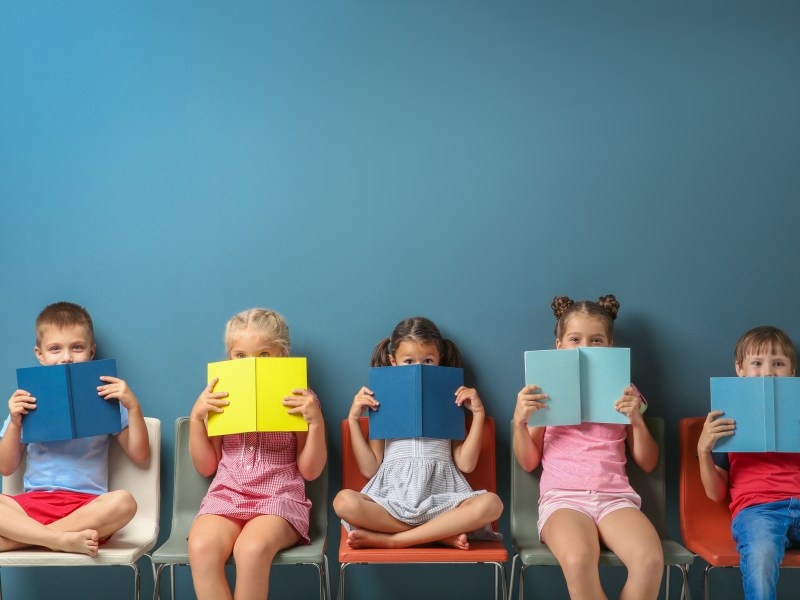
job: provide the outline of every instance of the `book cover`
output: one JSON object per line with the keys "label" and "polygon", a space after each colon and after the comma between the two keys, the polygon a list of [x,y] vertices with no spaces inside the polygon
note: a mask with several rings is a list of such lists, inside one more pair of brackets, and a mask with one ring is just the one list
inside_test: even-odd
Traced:
{"label": "book cover", "polygon": [[736,426],[734,435],[716,440],[714,451],[727,452],[800,452],[800,379],[793,377],[725,377],[710,379],[711,395],[711,410],[723,410],[722,418],[734,419]]}
{"label": "book cover", "polygon": [[548,394],[547,407],[532,414],[528,423],[531,427],[571,425],[587,422],[629,424],[628,417],[614,409],[614,404],[621,396],[624,389],[630,385],[630,350],[626,348],[600,347],[583,347],[575,349],[544,350],[524,352],[526,385],[538,385],[543,393]]}
{"label": "book cover", "polygon": [[463,383],[463,369],[428,365],[402,365],[400,366],[370,368],[369,387],[380,404],[377,411],[368,410],[370,439],[390,439],[420,437],[447,439],[465,439],[465,410],[455,404],[455,392]]}
{"label": "book cover", "polygon": [[97,387],[105,384],[100,380],[101,376],[116,376],[116,362],[112,359],[48,366],[42,366],[17,369],[17,381],[19,389],[24,389],[37,399],[37,408],[23,417],[23,443],[59,441],[104,434],[114,434],[121,431],[121,415],[118,400],[106,400],[98,395]]}
{"label": "book cover", "polygon": [[308,425],[301,415],[290,415],[282,403],[285,397],[292,395],[291,390],[307,388],[307,363],[304,357],[272,357],[268,358],[249,358],[221,361],[208,364],[208,381],[219,378],[215,391],[229,393],[226,399],[231,403],[224,408],[224,413],[209,413],[208,424],[208,434],[212,436],[260,431],[308,431]]}

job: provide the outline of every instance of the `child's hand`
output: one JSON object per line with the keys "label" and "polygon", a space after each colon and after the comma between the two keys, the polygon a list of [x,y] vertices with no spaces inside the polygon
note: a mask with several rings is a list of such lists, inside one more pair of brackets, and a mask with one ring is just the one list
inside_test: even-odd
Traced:
{"label": "child's hand", "polygon": [[518,393],[516,406],[513,419],[516,424],[522,424],[526,425],[531,414],[548,406],[544,400],[548,399],[548,395],[541,393],[534,393],[538,390],[540,390],[539,386],[533,385],[526,386]]}
{"label": "child's hand", "polygon": [[623,396],[616,401],[614,406],[617,411],[627,416],[631,424],[636,424],[644,422],[641,412],[641,398],[634,387],[630,386],[623,391]]}
{"label": "child's hand", "polygon": [[215,377],[201,393],[191,411],[191,417],[203,421],[207,418],[209,412],[219,413],[223,413],[223,407],[228,405],[229,401],[223,399],[228,396],[228,392],[214,392],[214,389],[219,379]]}
{"label": "child's hand", "polygon": [[477,392],[474,388],[469,388],[462,386],[455,391],[456,398],[455,403],[459,406],[464,406],[473,413],[481,413],[485,411],[481,400]]}
{"label": "child's hand", "polygon": [[130,389],[125,381],[116,377],[106,376],[101,376],[100,380],[109,383],[97,387],[98,394],[106,400],[113,399],[117,399],[128,411],[138,407],[138,401],[136,397]]}
{"label": "child's hand", "polygon": [[308,425],[322,423],[323,419],[318,399],[314,392],[308,389],[292,389],[293,396],[288,396],[284,398],[282,404],[288,408],[287,414],[301,414]]}
{"label": "child's hand", "polygon": [[704,423],[702,431],[698,440],[698,444],[697,448],[698,454],[707,454],[711,453],[717,440],[722,437],[727,437],[735,433],[735,423],[733,419],[716,418],[725,413],[719,409],[708,413],[707,417]]}
{"label": "child's hand", "polygon": [[36,399],[31,396],[26,390],[17,389],[12,395],[8,403],[11,420],[11,422],[19,426],[21,426],[23,415],[27,415],[30,410],[36,409]]}
{"label": "child's hand", "polygon": [[366,387],[362,387],[354,398],[348,417],[351,420],[358,420],[363,413],[365,408],[376,411],[380,403],[374,399],[374,392]]}

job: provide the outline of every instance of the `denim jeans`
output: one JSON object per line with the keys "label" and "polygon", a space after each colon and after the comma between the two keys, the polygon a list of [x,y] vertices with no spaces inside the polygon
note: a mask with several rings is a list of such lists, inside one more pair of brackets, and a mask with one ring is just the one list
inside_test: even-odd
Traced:
{"label": "denim jeans", "polygon": [[740,511],[733,520],[731,528],[734,540],[741,557],[740,565],[746,600],[774,600],[777,595],[776,591],[780,565],[786,549],[800,542],[800,499],[792,498],[787,500],[750,506]]}

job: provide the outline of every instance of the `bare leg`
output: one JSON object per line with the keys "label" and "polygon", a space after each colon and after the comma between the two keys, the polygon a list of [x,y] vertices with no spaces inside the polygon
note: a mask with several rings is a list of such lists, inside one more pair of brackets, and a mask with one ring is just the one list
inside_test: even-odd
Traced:
{"label": "bare leg", "polygon": [[28,516],[16,501],[6,496],[0,496],[0,551],[14,550],[32,546],[41,546],[57,551],[81,553],[93,556],[97,554],[99,537],[98,532],[92,529],[86,529],[78,531],[60,531],[42,524]]}
{"label": "bare leg", "polygon": [[371,547],[401,548],[438,541],[463,549],[469,549],[465,537],[461,537],[464,533],[477,529],[497,519],[502,512],[503,506],[499,498],[493,493],[485,493],[467,499],[455,508],[442,514],[425,524],[395,533],[388,533],[367,529],[354,530],[349,533],[347,543],[352,548]]}
{"label": "bare leg", "polygon": [[198,600],[231,600],[232,596],[225,574],[225,564],[243,527],[243,522],[222,516],[205,514],[197,517],[190,531],[188,545],[193,582]]}
{"label": "bare leg", "polygon": [[338,493],[333,502],[333,506],[337,515],[355,527],[388,533],[396,533],[408,530],[411,526],[396,519],[382,506],[373,501],[370,497],[362,493],[347,489],[343,489]]}
{"label": "bare leg", "polygon": [[127,490],[117,490],[100,495],[96,499],[76,510],[66,517],[47,526],[60,531],[77,531],[85,529],[93,529],[97,531],[101,539],[111,535],[126,525],[135,515],[137,508],[136,502],[132,495]]}
{"label": "bare leg", "polygon": [[598,566],[600,547],[598,530],[593,520],[583,513],[568,509],[555,510],[547,520],[543,528],[541,537],[556,557],[563,571],[571,600],[608,600],[601,586]]}
{"label": "bare leg", "polygon": [[628,574],[626,583],[620,595],[620,600],[655,600],[659,594],[664,567],[662,547],[657,533],[649,519],[640,511],[634,508],[625,508],[610,513],[600,521],[598,526],[601,542],[618,555],[627,568]]}
{"label": "bare leg", "polygon": [[273,558],[278,551],[296,544],[301,536],[284,518],[274,515],[257,516],[246,523],[235,543],[233,549],[236,565],[236,582],[234,596],[235,600],[262,600],[267,598],[268,594],[270,570]]}

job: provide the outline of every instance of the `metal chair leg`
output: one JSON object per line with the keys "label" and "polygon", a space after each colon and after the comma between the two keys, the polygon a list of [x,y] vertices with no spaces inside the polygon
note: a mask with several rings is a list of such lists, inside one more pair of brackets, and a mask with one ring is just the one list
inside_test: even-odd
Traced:
{"label": "metal chair leg", "polygon": [[337,600],[344,600],[345,586],[345,571],[349,563],[342,563],[340,566],[340,572],[338,586]]}
{"label": "metal chair leg", "polygon": [[515,571],[516,563],[520,555],[515,554],[512,559],[511,570],[509,580],[509,587],[508,596],[509,600],[513,597],[514,583]]}

